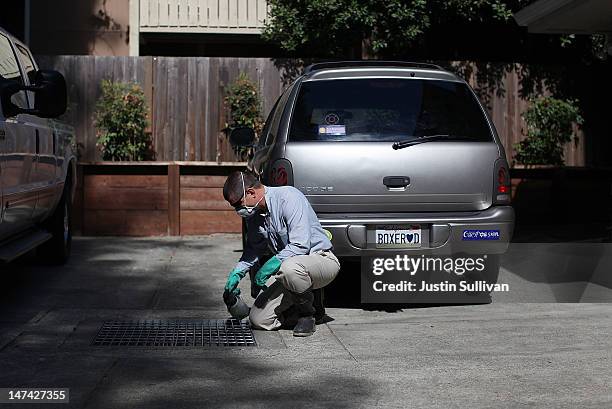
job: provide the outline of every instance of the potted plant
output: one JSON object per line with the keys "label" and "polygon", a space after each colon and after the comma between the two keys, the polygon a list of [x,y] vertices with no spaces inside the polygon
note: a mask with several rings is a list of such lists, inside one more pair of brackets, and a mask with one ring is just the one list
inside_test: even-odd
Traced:
{"label": "potted plant", "polygon": [[150,137],[146,130],[148,125],[147,114],[148,110],[143,90],[138,84],[120,83],[102,79],[101,86],[101,95],[96,105],[95,118],[95,123],[97,139],[97,145],[101,151],[103,161],[141,161],[145,159],[150,146]]}
{"label": "potted plant", "polygon": [[[253,129],[257,139],[263,128],[263,121],[261,113],[261,99],[256,85],[249,78],[243,71],[237,78],[228,88],[224,101],[228,114],[228,121],[224,129],[226,136],[230,134],[233,129],[241,127],[247,127]],[[233,146],[233,150],[240,159],[244,161],[252,151],[250,147]]]}
{"label": "potted plant", "polygon": [[[525,168],[512,172],[521,179],[514,190],[513,203],[517,214],[517,218],[521,218],[523,223],[530,221],[537,224],[547,222],[558,211],[563,193],[568,188],[564,170],[564,145],[573,141],[577,144],[576,128],[584,123],[576,100],[563,100],[548,96],[530,100],[530,107],[522,114],[527,126],[526,138],[514,145],[515,151],[513,168]],[[521,166],[514,166],[517,162]]]}
{"label": "potted plant", "polygon": [[576,100],[563,100],[552,97],[541,97],[536,99],[532,99],[529,108],[522,114],[527,126],[527,138],[514,145],[515,150],[514,161],[527,167],[542,165],[547,166],[564,166],[563,148],[565,144],[573,141],[577,144],[578,138],[575,132],[574,124],[581,126],[583,122]]}

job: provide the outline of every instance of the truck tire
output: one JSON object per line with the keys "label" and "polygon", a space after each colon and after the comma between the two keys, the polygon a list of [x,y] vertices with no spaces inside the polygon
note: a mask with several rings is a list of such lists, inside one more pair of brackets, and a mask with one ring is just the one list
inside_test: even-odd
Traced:
{"label": "truck tire", "polygon": [[44,223],[44,227],[51,233],[53,237],[39,247],[38,251],[44,262],[54,265],[60,265],[65,263],[69,258],[71,250],[72,234],[72,223],[71,212],[72,208],[70,198],[71,184],[69,178],[66,183],[60,200],[52,216]]}
{"label": "truck tire", "polygon": [[498,282],[499,275],[501,264],[501,255],[497,254],[488,254],[487,259],[484,280],[488,283],[494,284]]}
{"label": "truck tire", "polygon": [[[466,280],[474,282],[475,281],[484,281],[489,284],[494,284],[498,282],[501,262],[501,256],[498,254],[488,254],[485,263],[485,268],[482,272],[469,274],[465,278]],[[491,291],[485,291],[481,292],[471,292],[467,294],[472,298],[473,302],[487,304],[492,302]]]}

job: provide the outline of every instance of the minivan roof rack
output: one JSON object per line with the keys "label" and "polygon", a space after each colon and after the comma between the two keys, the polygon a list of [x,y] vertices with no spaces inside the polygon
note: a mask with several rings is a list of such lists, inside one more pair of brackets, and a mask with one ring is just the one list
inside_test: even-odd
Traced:
{"label": "minivan roof rack", "polygon": [[419,68],[442,70],[444,69],[438,65],[418,62],[394,61],[368,60],[360,60],[356,61],[340,61],[324,62],[312,64],[306,67],[304,71],[305,75],[311,72],[326,69],[360,67],[386,67]]}

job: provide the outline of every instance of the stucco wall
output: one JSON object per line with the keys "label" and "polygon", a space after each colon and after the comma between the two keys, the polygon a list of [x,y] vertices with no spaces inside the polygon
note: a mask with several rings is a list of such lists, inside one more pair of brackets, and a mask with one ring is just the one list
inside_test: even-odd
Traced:
{"label": "stucco wall", "polygon": [[128,39],[129,27],[129,0],[32,0],[31,13],[31,48],[34,53],[47,55],[58,54],[85,54],[107,56],[119,56],[128,55],[129,51]]}

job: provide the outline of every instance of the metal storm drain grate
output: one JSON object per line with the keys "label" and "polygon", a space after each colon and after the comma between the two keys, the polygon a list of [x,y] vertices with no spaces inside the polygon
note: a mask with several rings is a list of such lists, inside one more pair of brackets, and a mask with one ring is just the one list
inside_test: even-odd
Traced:
{"label": "metal storm drain grate", "polygon": [[173,347],[206,346],[253,346],[257,345],[249,324],[247,320],[226,319],[228,320],[156,320],[134,321],[105,321],[91,344],[95,346],[164,346]]}

